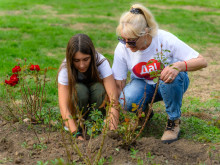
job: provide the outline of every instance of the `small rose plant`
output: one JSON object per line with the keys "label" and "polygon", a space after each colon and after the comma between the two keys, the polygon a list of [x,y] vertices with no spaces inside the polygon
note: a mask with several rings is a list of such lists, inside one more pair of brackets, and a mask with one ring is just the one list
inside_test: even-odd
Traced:
{"label": "small rose plant", "polygon": [[5,80],[4,81],[6,92],[7,108],[10,112],[9,115],[10,113],[14,119],[15,117],[18,121],[23,120],[28,118],[31,122],[36,123],[42,122],[43,121],[42,112],[43,103],[43,99],[45,99],[45,86],[48,79],[46,76],[47,71],[51,69],[56,69],[50,67],[43,69],[42,70],[38,64],[34,65],[35,64],[26,64],[26,60],[22,61],[23,60],[18,60],[19,64],[13,67],[11,75]]}

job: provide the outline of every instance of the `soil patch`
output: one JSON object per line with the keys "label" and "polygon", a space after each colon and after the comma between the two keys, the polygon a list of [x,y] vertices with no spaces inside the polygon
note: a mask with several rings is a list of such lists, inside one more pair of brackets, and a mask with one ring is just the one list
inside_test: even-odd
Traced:
{"label": "soil patch", "polygon": [[214,8],[209,8],[198,6],[192,6],[188,5],[184,6],[178,6],[174,5],[170,6],[158,5],[151,5],[153,4],[146,6],[148,7],[155,7],[161,9],[166,9],[164,10],[169,9],[181,9],[193,11],[198,12],[198,11],[207,12],[215,12],[219,13],[219,10]]}
{"label": "soil patch", "polygon": [[[153,137],[144,137],[139,140],[129,148],[123,147],[121,140],[117,136],[112,136],[112,134],[108,134],[105,140],[102,157],[107,159],[112,156],[112,164],[115,165],[127,164],[131,165],[136,164],[138,160],[144,160],[144,164],[168,164],[172,165],[181,164],[197,164],[201,163],[212,164],[220,164],[219,155],[219,146],[216,145],[214,150],[210,149],[211,144],[205,144],[197,143],[183,139],[180,140],[171,144],[163,144],[160,140]],[[66,149],[62,139],[62,135],[59,131],[50,133],[49,143],[48,140],[48,133],[44,133],[44,126],[38,126],[37,131],[42,133],[38,133],[41,143],[39,144],[35,135],[32,130],[27,129],[27,125],[23,125],[18,123],[12,124],[0,121],[0,163],[9,165],[14,164],[23,164],[27,165],[34,164],[38,161],[44,161],[53,160],[57,158],[62,158],[67,161]],[[91,153],[95,153],[99,148],[102,139],[101,135],[91,140]],[[71,158],[79,163],[82,161],[72,148],[70,147],[70,143],[67,139],[66,143],[69,148]],[[89,141],[77,141],[79,147],[83,154],[86,152],[86,147]],[[131,148],[138,151],[135,158],[131,156]]]}
{"label": "soil patch", "polygon": [[9,31],[18,30],[18,28],[0,28],[0,31]]}
{"label": "soil patch", "polygon": [[220,48],[216,47],[211,47],[213,48],[208,48],[206,52],[202,53],[202,54],[208,62],[208,67],[198,71],[194,72],[189,72],[189,76],[191,81],[189,88],[186,93],[186,96],[194,96],[200,98],[202,102],[211,98],[216,98],[220,99],[220,79],[219,75],[220,71],[220,64],[219,66],[220,58]]}
{"label": "soil patch", "polygon": [[18,11],[14,10],[15,11],[0,11],[0,16],[13,15],[17,15],[22,14],[22,11]]}

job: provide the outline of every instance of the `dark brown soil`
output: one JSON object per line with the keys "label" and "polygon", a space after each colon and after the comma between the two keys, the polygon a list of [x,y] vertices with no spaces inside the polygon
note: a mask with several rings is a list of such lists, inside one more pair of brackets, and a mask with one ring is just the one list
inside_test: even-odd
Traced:
{"label": "dark brown soil", "polygon": [[[138,159],[143,160],[145,164],[171,164],[175,165],[188,164],[220,164],[220,147],[215,143],[215,149],[212,149],[213,144],[203,144],[181,139],[171,144],[163,144],[160,140],[153,137],[143,137],[130,147],[138,151],[136,157],[137,158],[132,158],[130,149],[122,146],[121,139],[114,135],[108,134],[105,140],[102,157],[108,159],[111,155],[112,159],[111,165],[133,165],[137,164]],[[34,147],[38,142],[33,130],[29,129],[27,125],[16,123],[12,124],[0,121],[0,164],[5,164],[9,165],[14,164],[24,164],[26,165],[37,164],[37,161],[44,161],[53,160],[59,158],[67,159],[66,149],[63,141],[62,134],[58,131],[50,133],[49,142],[48,142],[48,133],[42,133],[45,128],[38,126],[37,130],[42,132],[38,134],[39,138],[42,143],[38,148]],[[91,140],[91,153],[95,153],[99,148],[102,137],[101,135]],[[68,149],[71,155],[71,159],[77,161],[78,163],[83,162],[71,147],[70,143],[67,139],[66,143],[69,149]],[[77,141],[79,147],[84,154],[88,141]]]}

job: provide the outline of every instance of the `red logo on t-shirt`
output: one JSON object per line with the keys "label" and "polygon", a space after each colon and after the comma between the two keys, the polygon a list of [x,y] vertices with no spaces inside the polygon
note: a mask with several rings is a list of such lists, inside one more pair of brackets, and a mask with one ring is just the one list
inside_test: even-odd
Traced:
{"label": "red logo on t-shirt", "polygon": [[153,80],[153,77],[150,77],[150,72],[155,71],[159,70],[158,69],[160,70],[161,65],[157,60],[153,59],[152,59],[147,62],[141,62],[135,65],[132,70],[135,75],[140,78],[144,78],[148,80]]}

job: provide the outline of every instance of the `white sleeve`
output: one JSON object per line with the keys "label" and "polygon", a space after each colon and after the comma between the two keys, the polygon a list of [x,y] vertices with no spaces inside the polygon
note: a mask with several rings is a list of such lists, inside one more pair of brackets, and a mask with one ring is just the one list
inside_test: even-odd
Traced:
{"label": "white sleeve", "polygon": [[[120,44],[122,43],[119,43],[116,48],[114,54],[114,59],[112,69],[113,74],[115,79],[118,80],[123,80],[127,79],[127,75],[128,69],[127,63],[125,58],[126,52],[124,51],[122,46],[124,46]],[[124,59],[123,57],[124,55]]]}
{"label": "white sleeve", "polygon": [[58,76],[58,83],[59,83],[63,85],[68,85],[68,75],[67,68],[62,68],[59,73]]}
{"label": "white sleeve", "polygon": [[199,53],[185,43],[176,37],[174,35],[173,45],[174,43],[174,48],[173,57],[181,61],[186,61],[191,59],[196,58],[199,56]]}
{"label": "white sleeve", "polygon": [[112,71],[108,61],[106,59],[105,62],[104,60],[102,64],[98,66],[98,70],[100,74],[100,78],[103,79],[111,75],[112,75]]}

